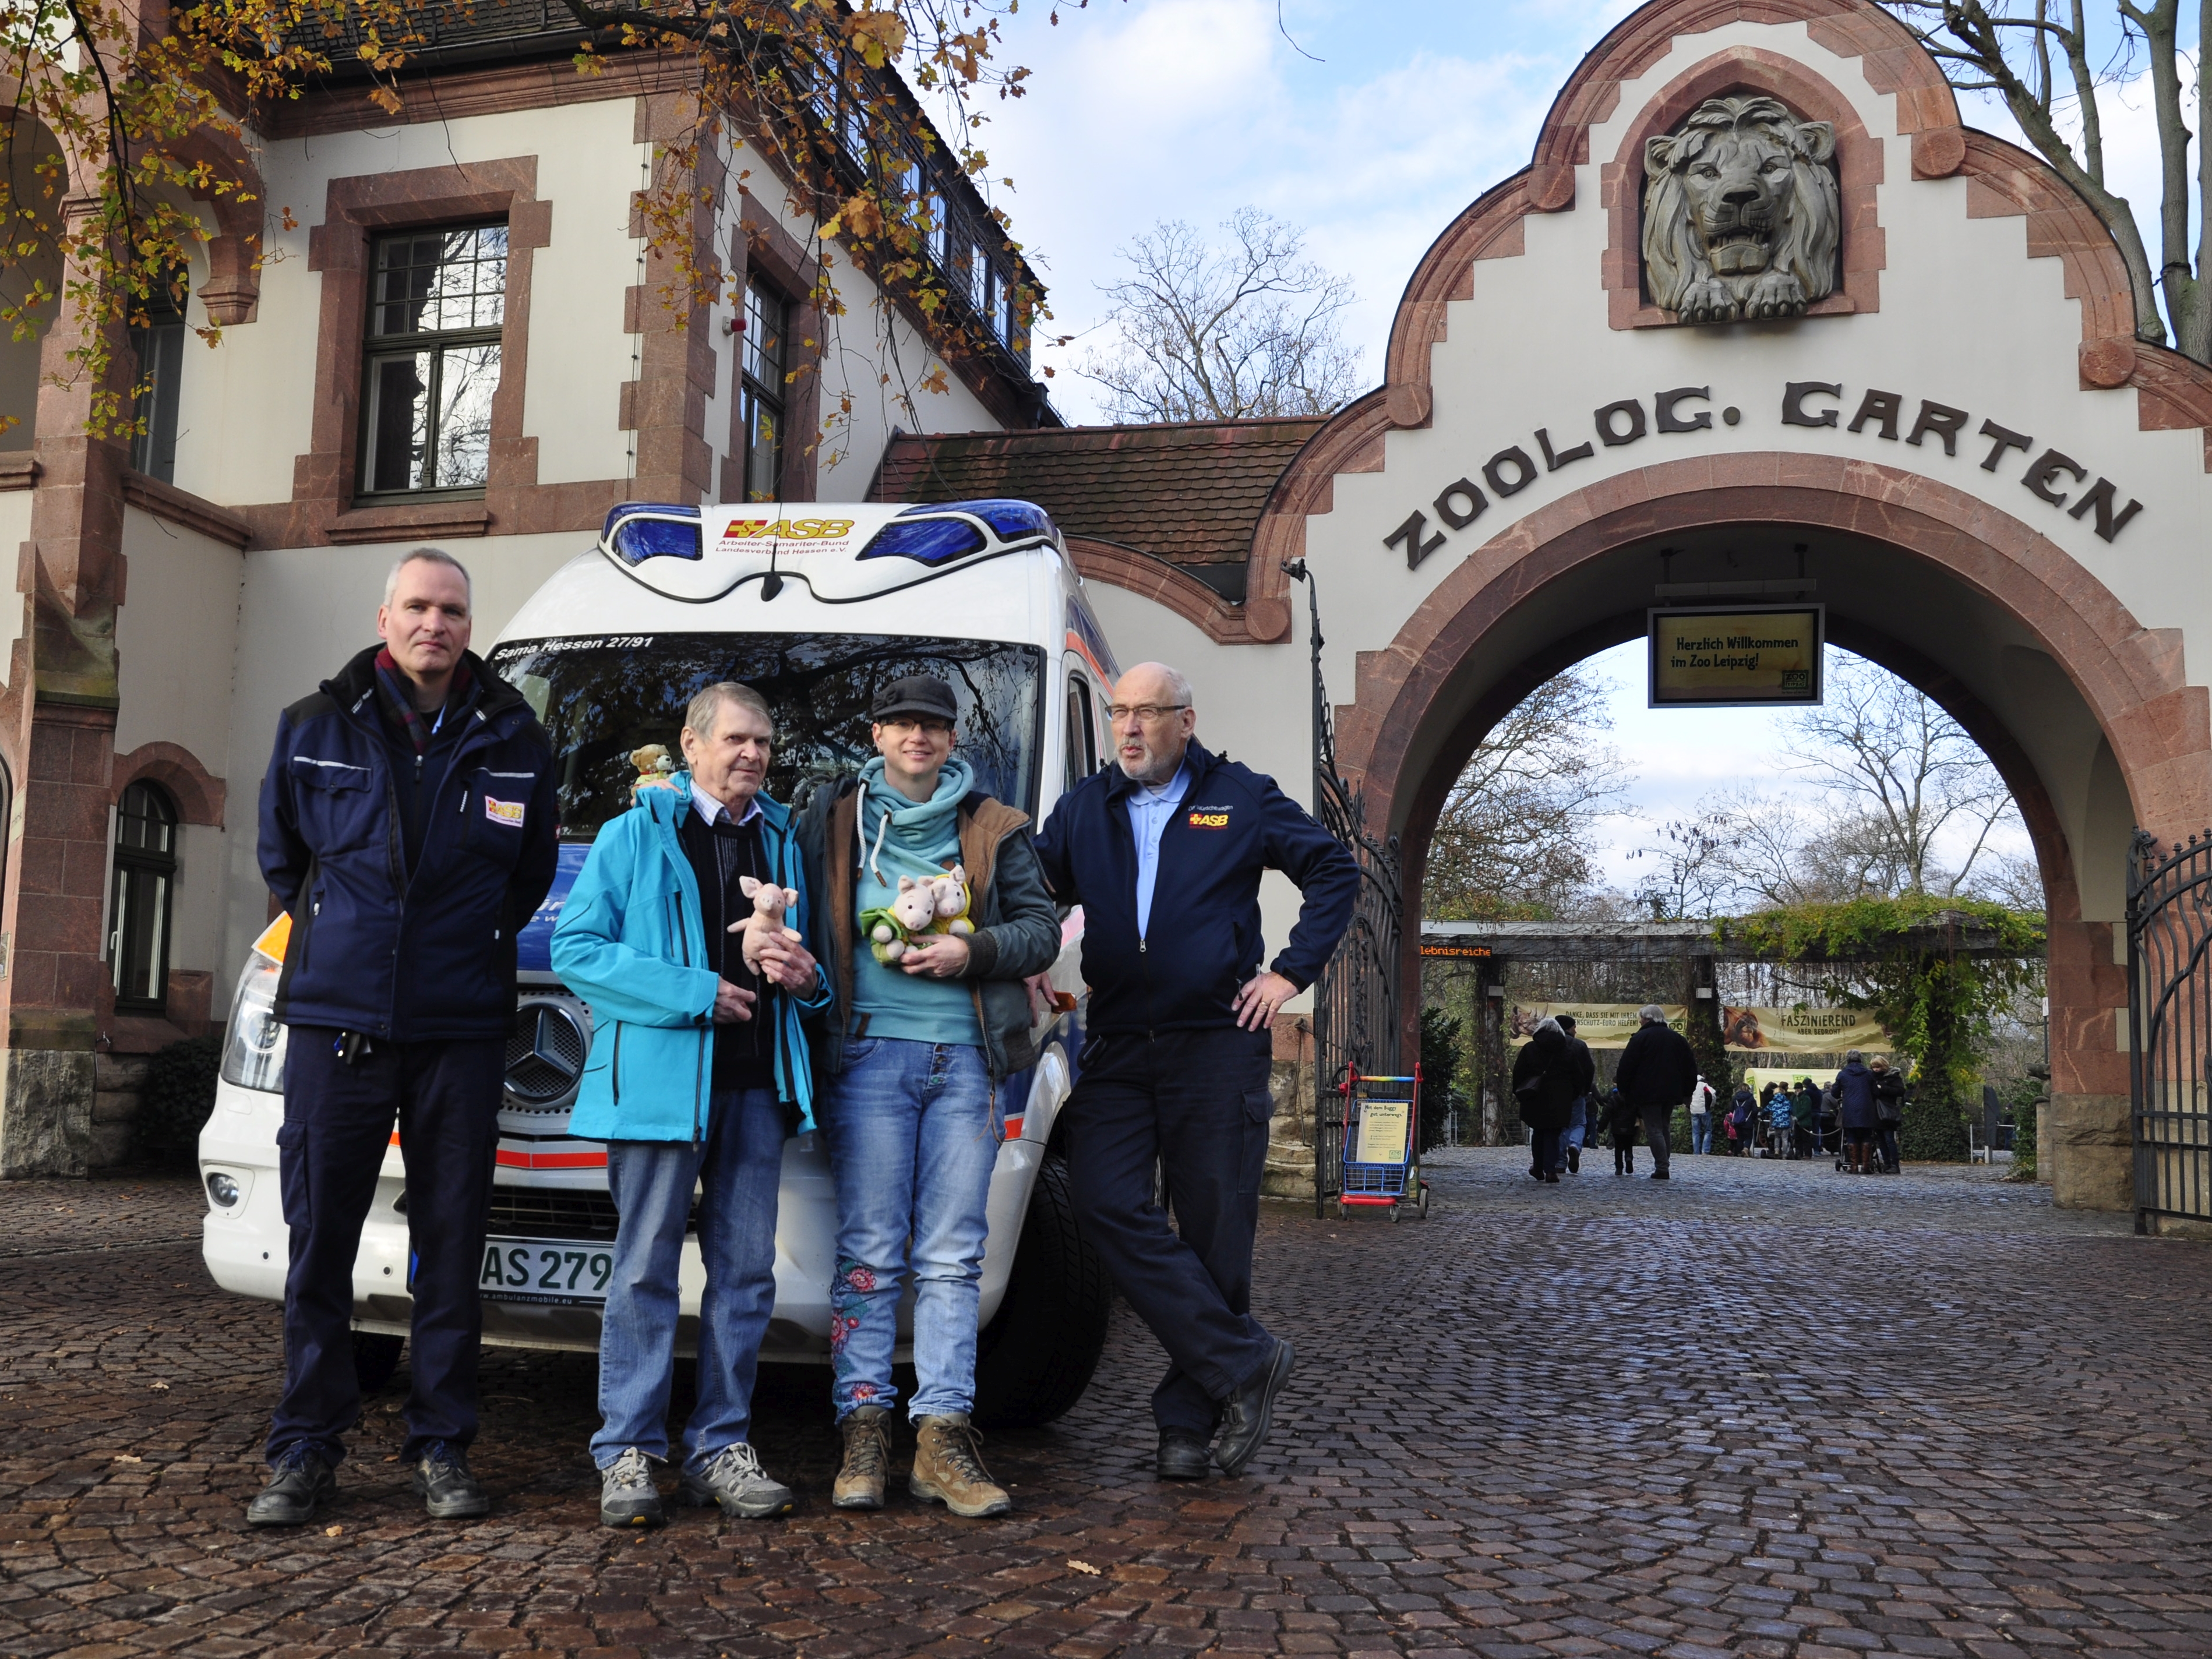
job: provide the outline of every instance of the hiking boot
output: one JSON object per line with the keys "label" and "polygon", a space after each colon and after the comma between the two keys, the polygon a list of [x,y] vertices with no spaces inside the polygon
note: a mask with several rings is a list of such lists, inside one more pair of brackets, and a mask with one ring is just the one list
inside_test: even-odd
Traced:
{"label": "hiking boot", "polygon": [[313,1518],[319,1504],[337,1494],[334,1470],[313,1449],[296,1445],[283,1454],[273,1466],[265,1486],[249,1504],[246,1518],[250,1526],[286,1526],[304,1524]]}
{"label": "hiking boot", "polygon": [[1206,1441],[1188,1433],[1165,1431],[1160,1435],[1156,1458],[1156,1477],[1164,1480],[1203,1480],[1206,1476],[1211,1461],[1211,1448]]}
{"label": "hiking boot", "polygon": [[640,1448],[631,1447],[624,1449],[614,1462],[604,1468],[600,1516],[603,1525],[619,1528],[650,1528],[662,1526],[665,1518],[659,1493],[653,1480],[650,1462]]}
{"label": "hiking boot", "polygon": [[738,1518],[763,1519],[788,1514],[796,1504],[793,1490],[767,1475],[752,1448],[743,1441],[725,1446],[698,1471],[684,1470],[679,1489],[682,1500],[698,1508],[718,1504],[726,1514]]}
{"label": "hiking boot", "polygon": [[432,1442],[414,1466],[411,1483],[414,1492],[425,1499],[426,1513],[433,1519],[478,1518],[489,1514],[492,1504],[488,1493],[467,1467],[465,1451],[443,1442]]}
{"label": "hiking boot", "polygon": [[1002,1516],[1011,1511],[1011,1497],[992,1480],[980,1457],[981,1437],[966,1413],[950,1413],[919,1419],[917,1449],[909,1477],[909,1492],[916,1498],[942,1502],[954,1515],[971,1518]]}
{"label": "hiking boot", "polygon": [[839,1425],[844,1447],[842,1464],[833,1485],[832,1507],[848,1510],[879,1510],[884,1506],[890,1455],[888,1411],[880,1406],[858,1407]]}
{"label": "hiking boot", "polygon": [[1279,1340],[1273,1356],[1224,1402],[1221,1433],[1215,1449],[1215,1462],[1230,1476],[1240,1475],[1270,1434],[1274,1400],[1291,1374],[1294,1356],[1291,1343]]}

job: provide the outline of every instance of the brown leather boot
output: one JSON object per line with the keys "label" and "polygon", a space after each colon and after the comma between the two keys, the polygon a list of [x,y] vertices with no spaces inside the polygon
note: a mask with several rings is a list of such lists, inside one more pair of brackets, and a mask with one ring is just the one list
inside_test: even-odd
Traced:
{"label": "brown leather boot", "polygon": [[880,1406],[863,1406],[852,1411],[840,1425],[844,1448],[842,1465],[833,1486],[833,1507],[848,1510],[878,1510],[884,1506],[890,1454],[888,1411]]}
{"label": "brown leather boot", "polygon": [[1001,1516],[1011,1512],[1010,1496],[991,1480],[980,1458],[981,1437],[965,1413],[925,1417],[918,1421],[918,1445],[909,1479],[909,1492],[917,1498],[943,1502],[954,1515],[972,1518]]}

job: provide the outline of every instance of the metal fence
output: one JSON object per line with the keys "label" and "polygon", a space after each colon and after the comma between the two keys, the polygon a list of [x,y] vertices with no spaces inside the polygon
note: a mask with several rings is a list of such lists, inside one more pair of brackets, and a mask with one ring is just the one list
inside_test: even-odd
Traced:
{"label": "metal fence", "polygon": [[1348,931],[1315,986],[1315,1103],[1316,1215],[1341,1192],[1346,1079],[1354,1069],[1364,1075],[1399,1075],[1403,887],[1401,853],[1396,837],[1378,840],[1365,829],[1362,793],[1348,785],[1336,768],[1332,712],[1323,680],[1316,586],[1302,560],[1286,564],[1285,572],[1307,585],[1311,626],[1315,816],[1352,853],[1361,874],[1360,891]]}
{"label": "metal fence", "polygon": [[2128,904],[2130,1056],[2135,1200],[2138,1231],[2147,1231],[2154,1215],[2212,1220],[2212,830],[2167,848],[2139,830],[2130,861]]}

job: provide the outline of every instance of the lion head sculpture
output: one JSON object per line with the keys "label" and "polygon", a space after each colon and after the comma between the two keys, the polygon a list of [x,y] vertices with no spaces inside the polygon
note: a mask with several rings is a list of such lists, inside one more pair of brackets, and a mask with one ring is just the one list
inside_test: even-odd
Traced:
{"label": "lion head sculpture", "polygon": [[1689,324],[1797,317],[1836,288],[1840,216],[1838,184],[1831,163],[1837,141],[1832,123],[1800,121],[1779,101],[1764,95],[1732,95],[1710,99],[1692,112],[1676,132],[1648,139],[1642,249],[1650,294],[1656,304]]}

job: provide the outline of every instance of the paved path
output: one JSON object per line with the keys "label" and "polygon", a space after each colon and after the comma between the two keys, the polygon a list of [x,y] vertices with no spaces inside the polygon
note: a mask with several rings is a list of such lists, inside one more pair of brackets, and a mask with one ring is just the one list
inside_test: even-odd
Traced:
{"label": "paved path", "polygon": [[994,1438],[988,1454],[1021,1507],[1007,1522],[964,1523],[900,1499],[877,1516],[838,1515],[823,1501],[835,1451],[817,1375],[786,1372],[766,1389],[758,1442],[808,1502],[788,1522],[744,1525],[690,1511],[660,1534],[612,1535],[594,1527],[590,1359],[501,1353],[487,1368],[488,1425],[475,1461],[501,1502],[484,1524],[431,1524],[404,1493],[393,1396],[374,1401],[336,1509],[308,1532],[252,1535],[240,1522],[279,1361],[275,1310],[210,1291],[197,1260],[195,1194],[187,1183],[19,1183],[0,1188],[0,1654],[288,1656],[328,1650],[790,1655],[1198,1652],[1767,1655],[2212,1654],[2212,1249],[2130,1237],[2124,1219],[2053,1212],[2041,1192],[1954,1169],[1859,1181],[1812,1165],[1681,1158],[1670,1184],[1596,1174],[1540,1189],[1513,1152],[1456,1152],[1432,1168],[1438,1212],[1427,1224],[1325,1219],[1273,1206],[1261,1234],[1261,1312],[1302,1350],[1278,1438],[1246,1479],[1190,1488],[1153,1482],[1142,1403],[1158,1362],[1147,1334],[1122,1316],[1091,1395],[1055,1428]]}

